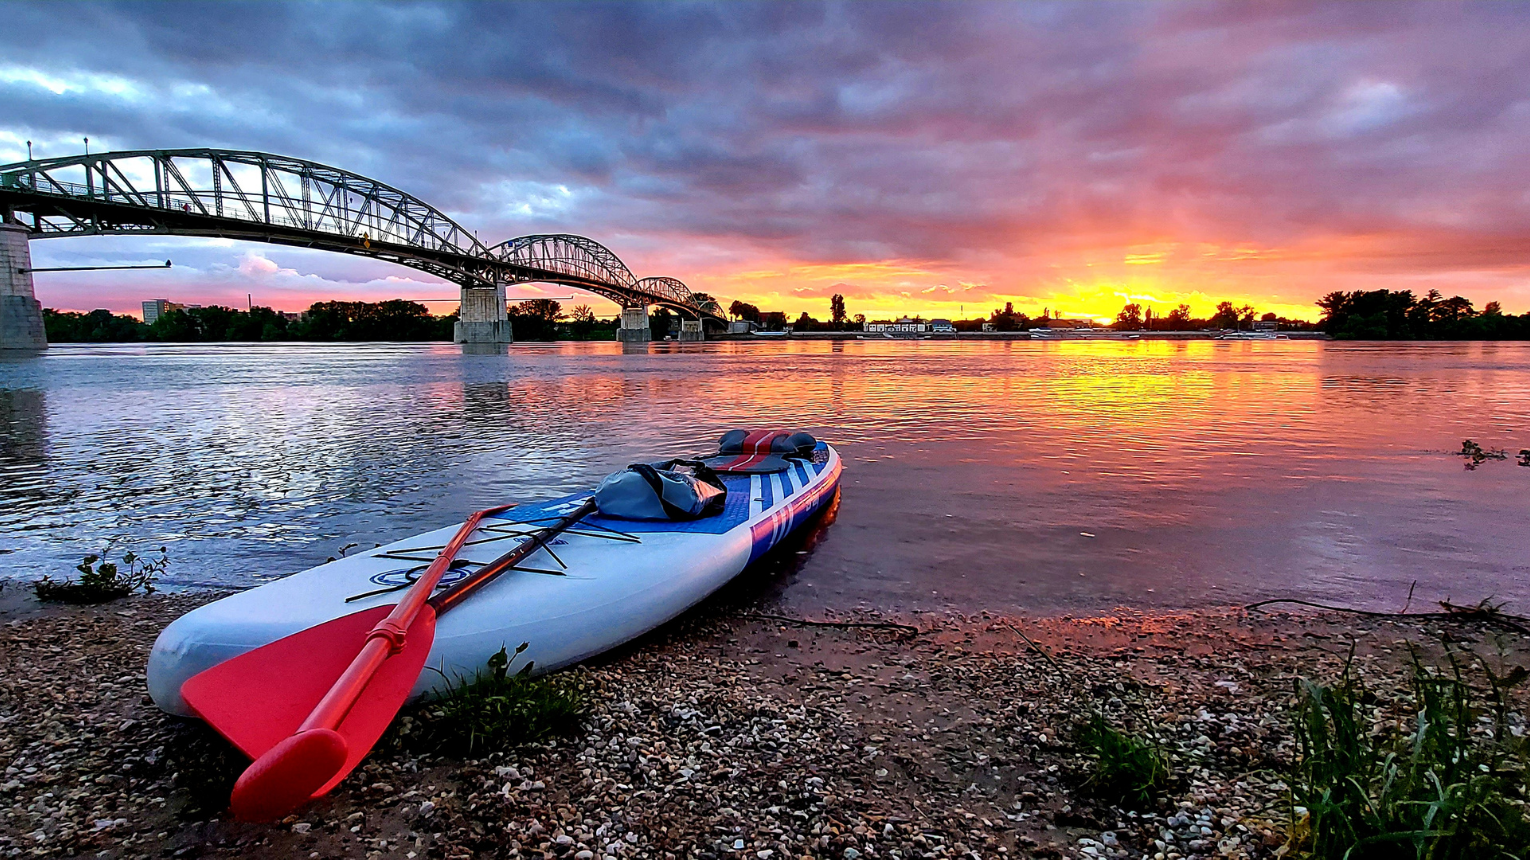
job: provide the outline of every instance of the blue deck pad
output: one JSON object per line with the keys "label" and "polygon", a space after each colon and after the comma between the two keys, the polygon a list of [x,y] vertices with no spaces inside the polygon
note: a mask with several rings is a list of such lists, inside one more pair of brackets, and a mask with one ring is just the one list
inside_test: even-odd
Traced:
{"label": "blue deck pad", "polygon": [[[744,524],[749,519],[751,495],[751,474],[721,474],[727,494],[724,511],[717,515],[693,521],[638,520],[607,517],[597,513],[585,518],[584,524],[631,534],[668,532],[675,533],[722,534]],[[588,493],[578,493],[551,500],[521,505],[492,517],[502,521],[532,523],[561,516],[573,510],[588,497]],[[798,485],[805,486],[825,468],[828,460],[828,447],[820,441],[811,462],[789,460],[789,468],[796,471]],[[783,473],[760,475],[763,506],[767,510],[778,501],[773,487],[778,480],[786,497],[793,493],[791,477]]]}

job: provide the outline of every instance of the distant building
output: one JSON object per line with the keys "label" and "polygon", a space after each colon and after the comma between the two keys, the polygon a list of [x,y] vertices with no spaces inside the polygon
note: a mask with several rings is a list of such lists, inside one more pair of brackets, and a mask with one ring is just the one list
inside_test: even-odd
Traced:
{"label": "distant building", "polygon": [[1269,331],[1271,332],[1279,330],[1279,324],[1277,320],[1261,320],[1253,322],[1253,331]]}
{"label": "distant building", "polygon": [[931,332],[948,333],[955,333],[955,328],[951,321],[947,319],[931,319],[930,328]]}
{"label": "distant building", "polygon": [[143,319],[146,324],[153,325],[162,315],[174,310],[183,310],[202,307],[202,305],[177,303],[161,298],[142,302]]}
{"label": "distant building", "polygon": [[905,319],[894,322],[870,322],[865,324],[865,332],[870,333],[916,333],[929,330],[927,324],[920,322],[915,322]]}
{"label": "distant building", "polygon": [[744,320],[737,320],[729,323],[728,330],[729,334],[745,334],[759,330],[759,325],[753,322]]}
{"label": "distant building", "polygon": [[1090,319],[1073,319],[1053,318],[1049,320],[1044,320],[1046,327],[1052,330],[1065,329],[1088,329],[1096,327],[1094,321]]}

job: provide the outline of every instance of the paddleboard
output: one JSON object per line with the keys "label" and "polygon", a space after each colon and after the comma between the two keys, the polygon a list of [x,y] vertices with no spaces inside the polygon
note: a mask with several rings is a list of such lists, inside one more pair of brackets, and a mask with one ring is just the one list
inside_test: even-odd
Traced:
{"label": "paddleboard", "polygon": [[[500,648],[528,644],[515,665],[533,662],[538,672],[555,670],[588,659],[654,629],[703,600],[792,533],[833,497],[843,466],[836,450],[820,441],[811,459],[793,459],[784,473],[722,476],[728,491],[725,509],[715,516],[688,522],[626,520],[592,514],[439,619],[432,650],[410,698],[418,698],[478,672]],[[459,529],[458,524],[345,557],[199,607],[165,627],[152,648],[147,673],[149,692],[157,705],[171,714],[193,716],[179,690],[188,678],[223,661],[328,620],[395,602]],[[445,587],[512,549],[530,532],[575,509],[589,497],[587,493],[521,506],[484,519],[440,584]]]}

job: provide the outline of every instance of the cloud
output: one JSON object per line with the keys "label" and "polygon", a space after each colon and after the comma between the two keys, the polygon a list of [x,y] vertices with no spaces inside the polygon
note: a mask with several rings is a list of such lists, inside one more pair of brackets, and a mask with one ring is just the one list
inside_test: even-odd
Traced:
{"label": "cloud", "polygon": [[[834,288],[874,308],[951,312],[972,302],[1114,302],[1116,294],[1224,297],[1298,309],[1330,289],[1437,286],[1530,309],[1525,253],[1530,240],[1530,8],[1509,4],[1327,4],[748,4],[11,4],[0,62],[0,159],[25,157],[25,139],[44,156],[76,151],[80,136],[114,149],[206,145],[274,151],[333,163],[408,189],[494,241],[534,231],[588,234],[617,251],[639,275],[670,274],[712,294],[819,313]],[[375,262],[260,252],[317,278],[313,289],[389,288]],[[166,243],[253,285],[271,273],[243,269],[245,247]],[[136,255],[141,239],[38,243],[39,256],[72,243]]]}

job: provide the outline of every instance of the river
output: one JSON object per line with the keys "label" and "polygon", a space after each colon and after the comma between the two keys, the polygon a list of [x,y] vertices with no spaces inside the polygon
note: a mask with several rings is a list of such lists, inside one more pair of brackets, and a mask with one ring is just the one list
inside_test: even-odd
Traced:
{"label": "river", "polygon": [[[707,450],[726,428],[771,425],[807,429],[840,447],[847,463],[839,507],[809,542],[777,559],[765,587],[792,609],[982,610],[1046,613],[1217,606],[1282,595],[1396,610],[1416,581],[1415,609],[1441,597],[1469,603],[1492,595],[1523,611],[1530,596],[1530,471],[1514,459],[1530,442],[1530,343],[1145,342],[804,341],[651,345],[632,351],[611,343],[517,344],[505,354],[467,354],[450,344],[56,346],[43,355],[0,357],[0,577],[64,576],[89,551],[169,547],[168,587],[245,586],[314,565],[351,543],[367,547],[446,524],[481,506],[578,491],[631,461]],[[1454,454],[1466,437],[1510,454],[1469,471]]]}

